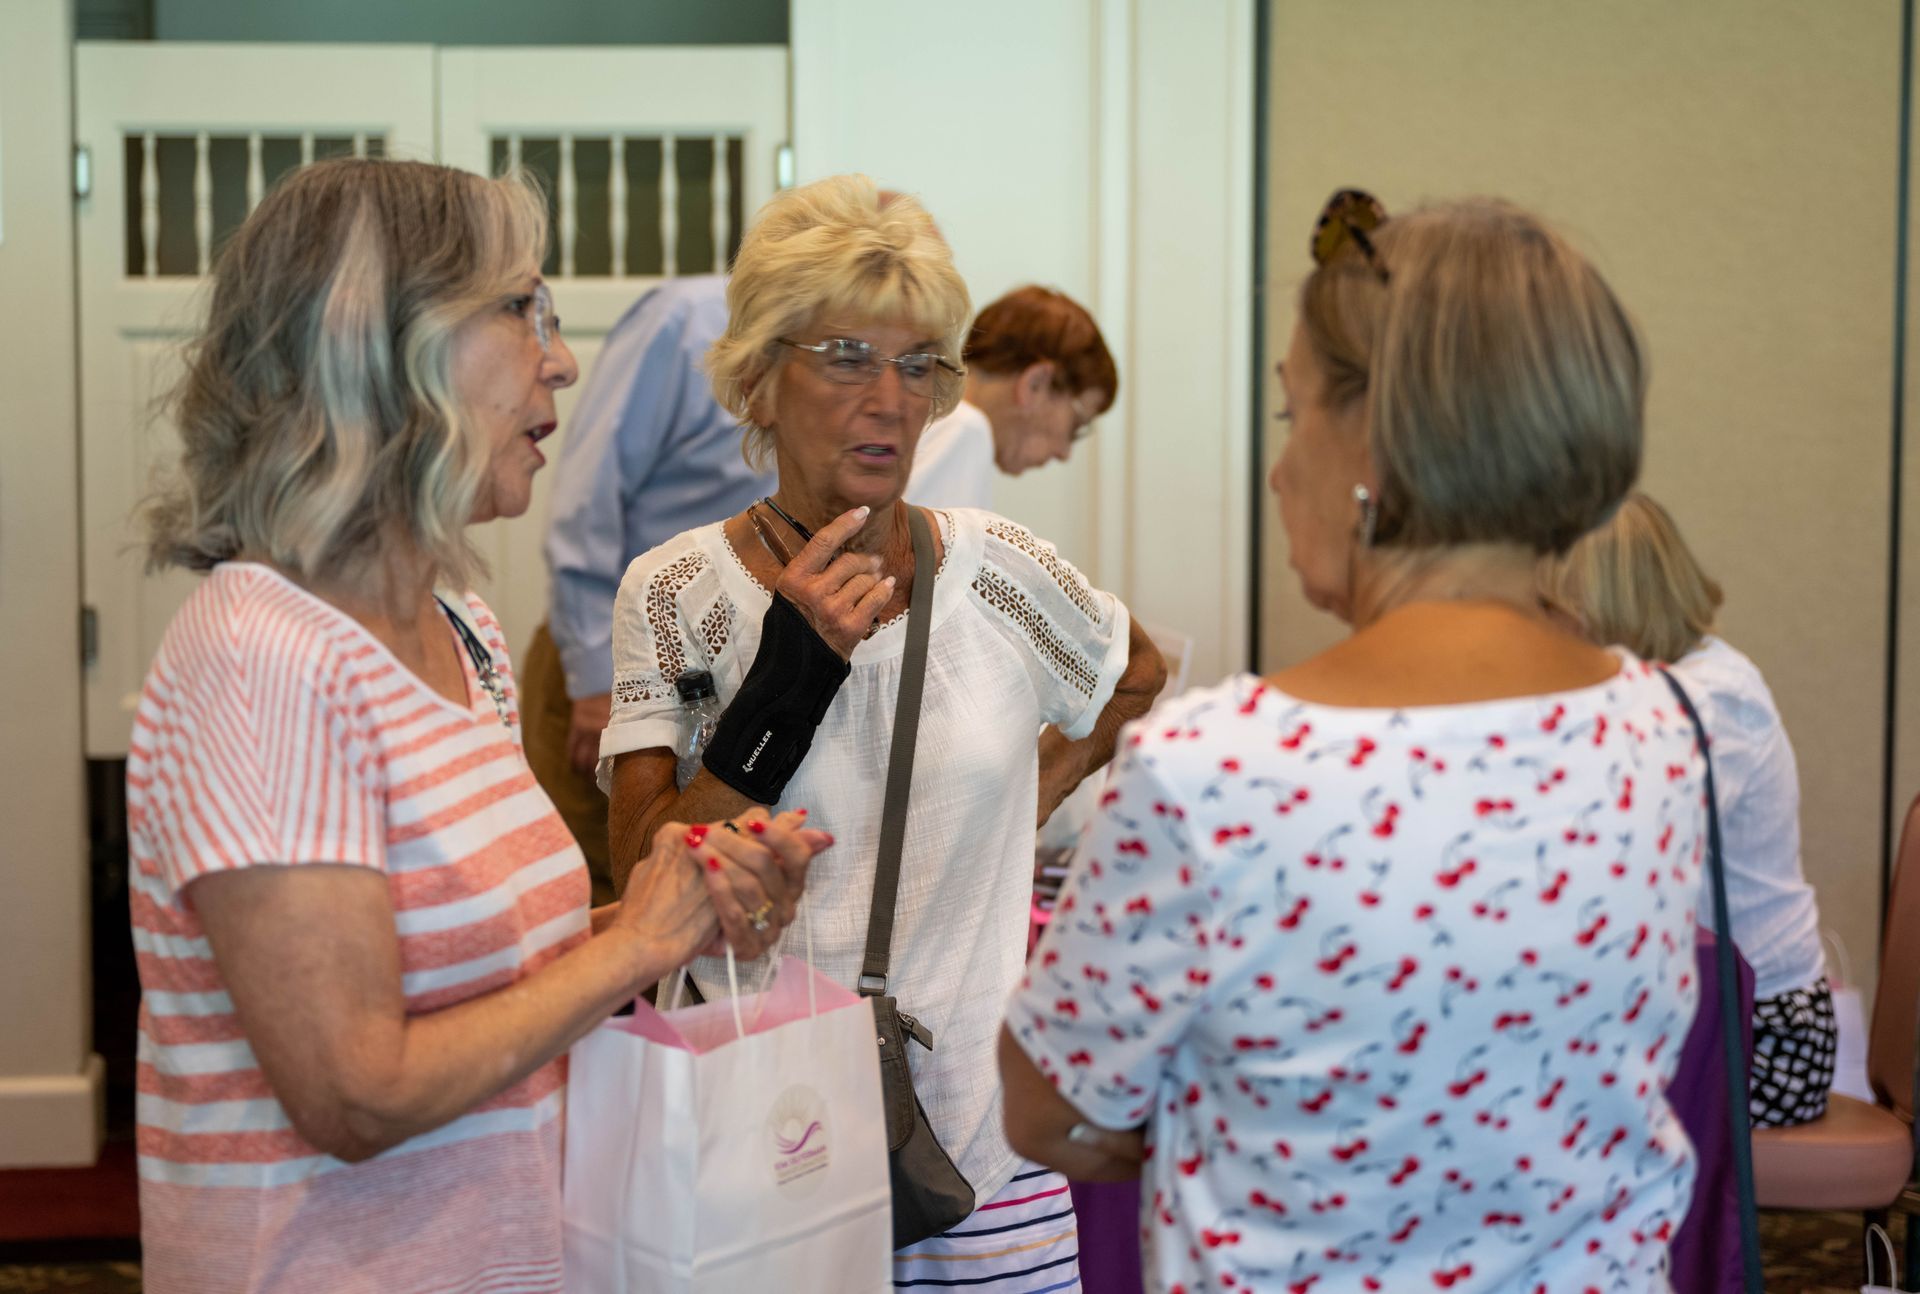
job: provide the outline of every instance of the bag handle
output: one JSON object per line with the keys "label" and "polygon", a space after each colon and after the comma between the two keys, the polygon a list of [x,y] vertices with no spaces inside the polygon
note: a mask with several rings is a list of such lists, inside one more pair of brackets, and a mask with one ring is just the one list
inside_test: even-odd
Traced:
{"label": "bag handle", "polygon": [[1728,1089],[1731,1138],[1737,1183],[1744,1288],[1750,1294],[1763,1294],[1748,1101],[1748,1059],[1742,1035],[1739,984],[1725,882],[1722,841],[1709,742],[1705,726],[1687,692],[1667,669],[1659,671],[1694,728],[1705,769],[1707,821],[1709,839],[1708,862],[1715,915],[1719,1005]]}
{"label": "bag handle", "polygon": [[1838,969],[1840,977],[1838,987],[1857,987],[1853,978],[1850,956],[1842,939],[1831,927],[1822,927],[1821,932],[1823,951],[1833,953],[1826,977],[1831,980],[1831,970]]}
{"label": "bag handle", "polygon": [[909,505],[909,526],[914,554],[914,584],[909,603],[907,633],[892,738],[867,941],[857,988],[861,996],[884,996],[887,989],[892,934],[895,916],[900,858],[903,846],[930,627],[935,571],[932,536],[922,511]]}
{"label": "bag handle", "polygon": [[[736,960],[732,948],[727,947],[726,957],[737,1035],[744,1038],[745,1032],[738,1002],[739,996]],[[674,977],[672,993],[668,1004],[664,1009],[670,1012],[680,1009],[682,998],[691,981],[689,964],[681,967]],[[810,908],[802,902],[800,913],[806,948],[806,962],[811,969],[814,962],[814,942]],[[817,990],[812,976],[808,977],[809,1017],[818,1017]]]}
{"label": "bag handle", "polygon": [[[1882,1289],[1897,1290],[1900,1286],[1898,1263],[1890,1237],[1885,1228],[1878,1223],[1872,1223],[1867,1228],[1863,1240],[1867,1278],[1867,1283],[1862,1290],[1873,1290]],[[1877,1257],[1873,1241],[1877,1238],[1885,1251],[1888,1271],[1888,1283],[1883,1286],[1876,1281]]]}

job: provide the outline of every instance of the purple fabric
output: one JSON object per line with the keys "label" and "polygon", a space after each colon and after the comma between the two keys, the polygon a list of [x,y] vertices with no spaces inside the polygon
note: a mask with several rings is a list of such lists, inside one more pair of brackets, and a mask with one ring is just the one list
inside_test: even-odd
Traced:
{"label": "purple fabric", "polygon": [[[1697,930],[1696,957],[1700,983],[1699,1008],[1684,1045],[1669,1097],[1696,1150],[1696,1181],[1691,1209],[1670,1245],[1670,1279],[1677,1294],[1738,1294],[1743,1289],[1737,1188],[1732,1157],[1726,1069],[1723,1061],[1715,935],[1706,929]],[[1734,956],[1739,979],[1743,1053],[1751,1055],[1754,978],[1751,967],[1736,948]]]}
{"label": "purple fabric", "polygon": [[[1737,1189],[1732,1160],[1727,1086],[1721,1039],[1715,935],[1703,928],[1696,931],[1696,964],[1700,987],[1699,1008],[1683,1047],[1669,1098],[1696,1151],[1696,1183],[1692,1204],[1670,1247],[1670,1280],[1675,1294],[1741,1294],[1742,1274]],[[1070,1188],[1077,1220],[1081,1285],[1092,1294],[1139,1294],[1143,1287],[1139,1224],[1139,1183],[1073,1183]],[[1754,981],[1752,969],[1736,949],[1735,959],[1740,981],[1743,1050],[1750,1055]]]}
{"label": "purple fabric", "polygon": [[1081,1287],[1090,1294],[1141,1294],[1143,1287],[1141,1243],[1139,1233],[1139,1185],[1137,1181],[1110,1183],[1070,1182],[1078,1235]]}

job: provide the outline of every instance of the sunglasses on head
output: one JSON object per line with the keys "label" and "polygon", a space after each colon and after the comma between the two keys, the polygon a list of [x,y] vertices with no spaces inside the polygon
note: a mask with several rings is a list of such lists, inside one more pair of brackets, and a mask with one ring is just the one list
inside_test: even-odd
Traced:
{"label": "sunglasses on head", "polygon": [[1317,220],[1311,242],[1312,258],[1317,266],[1329,265],[1349,248],[1356,249],[1367,265],[1383,283],[1388,281],[1388,272],[1381,260],[1371,236],[1387,219],[1385,208],[1376,198],[1361,189],[1338,189],[1329,199]]}

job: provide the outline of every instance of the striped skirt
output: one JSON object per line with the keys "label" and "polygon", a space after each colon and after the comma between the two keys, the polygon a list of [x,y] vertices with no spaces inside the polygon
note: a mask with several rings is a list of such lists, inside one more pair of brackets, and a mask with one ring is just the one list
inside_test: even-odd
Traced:
{"label": "striped skirt", "polygon": [[1080,1290],[1077,1231],[1067,1180],[1058,1173],[1027,1162],[1006,1187],[951,1230],[894,1253],[894,1283],[896,1290],[941,1290],[989,1291],[993,1294],[1062,1294]]}

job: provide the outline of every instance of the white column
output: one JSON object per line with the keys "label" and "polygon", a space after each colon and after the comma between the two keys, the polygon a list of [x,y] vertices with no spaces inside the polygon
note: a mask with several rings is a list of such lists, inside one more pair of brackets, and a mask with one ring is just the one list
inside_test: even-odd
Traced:
{"label": "white column", "polygon": [[727,267],[727,256],[731,230],[730,213],[731,206],[730,175],[728,164],[728,137],[723,133],[713,138],[714,158],[710,193],[712,204],[712,233],[714,244],[714,273],[724,273]]}
{"label": "white column", "polygon": [[627,270],[626,256],[627,216],[626,210],[625,137],[616,131],[610,138],[609,208],[609,234],[611,246],[611,277],[617,279],[625,277]]}
{"label": "white column", "polygon": [[671,277],[678,273],[677,258],[678,227],[677,220],[678,195],[674,137],[665,134],[662,138],[661,169],[659,189],[662,250],[662,275]]}
{"label": "white column", "polygon": [[210,138],[207,131],[197,132],[194,184],[196,253],[196,273],[202,277],[208,273],[211,257],[212,229],[212,182],[210,162]]}
{"label": "white column", "polygon": [[249,214],[257,207],[264,193],[263,144],[262,135],[258,132],[251,132],[248,137],[248,161],[246,177],[247,210]]}
{"label": "white column", "polygon": [[153,132],[146,132],[142,138],[141,221],[144,255],[144,276],[150,279],[157,277],[157,252],[160,230],[159,205],[159,180],[157,164],[157,140]]}
{"label": "white column", "polygon": [[[0,121],[7,133],[0,155],[0,195],[5,198],[6,224],[0,247],[0,300],[33,303],[32,320],[0,348],[0,389],[7,389],[13,426],[32,429],[33,452],[16,454],[0,478],[0,512],[10,532],[32,541],[0,546],[0,629],[18,685],[7,696],[6,737],[0,743],[0,875],[5,878],[0,920],[8,987],[0,996],[0,1167],[92,1163],[98,1153],[103,1069],[92,1049],[87,822],[81,739],[81,675],[74,630],[80,610],[79,499],[74,296],[71,99],[71,5],[64,0],[8,0],[0,5]],[[107,152],[124,146],[118,134],[88,141],[102,170]],[[125,215],[111,207],[106,214],[118,230]]]}
{"label": "white column", "polygon": [[559,139],[557,219],[559,251],[559,277],[570,278],[575,275],[575,255],[577,212],[576,182],[573,137],[570,133],[563,133]]}

